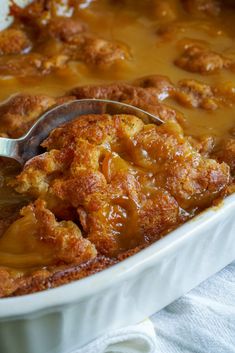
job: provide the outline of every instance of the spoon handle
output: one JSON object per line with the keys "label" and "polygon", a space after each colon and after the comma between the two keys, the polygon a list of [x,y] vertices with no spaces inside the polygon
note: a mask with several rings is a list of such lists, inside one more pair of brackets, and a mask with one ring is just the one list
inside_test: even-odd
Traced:
{"label": "spoon handle", "polygon": [[20,155],[20,146],[19,141],[15,139],[5,138],[0,138],[0,157],[4,157],[11,158],[15,160],[21,164],[23,163],[22,158]]}

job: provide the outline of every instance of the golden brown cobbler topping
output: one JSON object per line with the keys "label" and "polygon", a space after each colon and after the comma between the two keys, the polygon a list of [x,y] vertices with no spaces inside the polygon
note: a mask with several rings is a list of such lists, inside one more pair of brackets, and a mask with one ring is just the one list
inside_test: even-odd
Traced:
{"label": "golden brown cobbler topping", "polygon": [[161,118],[166,123],[157,126],[130,115],[93,115],[83,116],[54,130],[43,143],[44,153],[27,162],[22,171],[5,159],[0,161],[0,297],[25,294],[57,286],[100,271],[134,254],[165,235],[203,210],[215,204],[234,190],[235,164],[235,72],[234,31],[235,11],[234,2],[229,0],[165,0],[118,0],[80,1],[68,0],[35,0],[24,9],[12,3],[11,12],[15,20],[10,27],[0,32],[0,136],[14,138],[22,136],[42,113],[57,105],[76,99],[95,98],[116,100],[142,108]]}

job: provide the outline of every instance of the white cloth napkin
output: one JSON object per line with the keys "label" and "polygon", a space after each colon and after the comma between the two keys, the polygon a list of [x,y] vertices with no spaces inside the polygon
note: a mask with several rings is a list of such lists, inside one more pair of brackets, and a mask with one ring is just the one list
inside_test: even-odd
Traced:
{"label": "white cloth napkin", "polygon": [[186,295],[151,317],[151,320],[146,320],[140,324],[112,331],[92,342],[86,346],[70,353],[235,353],[235,261],[223,270],[206,281]]}
{"label": "white cloth napkin", "polygon": [[156,344],[155,353],[235,353],[235,262],[234,262],[183,297],[173,303],[153,316],[151,319],[154,324],[156,333]]}
{"label": "white cloth napkin", "polygon": [[130,326],[120,329],[111,331],[100,338],[94,341],[82,348],[70,353],[155,353],[156,341],[155,343],[156,338],[155,334],[154,327],[151,321],[147,319],[138,325]]}

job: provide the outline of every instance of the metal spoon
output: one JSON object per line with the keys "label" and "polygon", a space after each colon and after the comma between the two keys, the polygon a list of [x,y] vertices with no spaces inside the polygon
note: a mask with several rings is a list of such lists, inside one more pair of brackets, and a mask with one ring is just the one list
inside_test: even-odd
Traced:
{"label": "metal spoon", "polygon": [[25,135],[17,139],[4,138],[0,138],[0,156],[14,159],[22,165],[31,158],[41,153],[40,146],[41,142],[48,136],[51,131],[60,125],[70,121],[82,115],[93,114],[131,114],[136,116],[147,122],[158,124],[164,123],[161,119],[143,110],[130,105],[110,100],[92,99],[81,99],[72,101],[56,107],[48,111],[39,118]]}

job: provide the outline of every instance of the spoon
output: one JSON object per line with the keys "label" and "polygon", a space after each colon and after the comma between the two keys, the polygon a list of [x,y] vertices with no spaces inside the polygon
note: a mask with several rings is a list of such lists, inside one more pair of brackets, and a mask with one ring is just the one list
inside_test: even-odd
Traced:
{"label": "spoon", "polygon": [[82,115],[93,114],[131,114],[141,118],[145,123],[150,123],[160,124],[164,122],[159,118],[143,110],[130,105],[110,100],[94,99],[83,99],[79,100],[75,100],[58,106],[48,111],[39,118],[25,135],[17,139],[4,138],[0,138],[0,156],[13,159],[23,166],[26,161],[35,156],[41,153],[40,143],[49,135],[49,133],[54,129],[60,125],[70,121]]}

